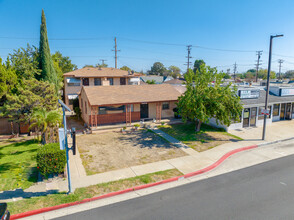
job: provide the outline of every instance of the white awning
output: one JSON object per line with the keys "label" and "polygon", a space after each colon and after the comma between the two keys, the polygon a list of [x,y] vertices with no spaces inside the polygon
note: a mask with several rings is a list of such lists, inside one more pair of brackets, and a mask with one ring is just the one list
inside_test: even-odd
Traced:
{"label": "white awning", "polygon": [[81,82],[80,79],[74,78],[67,78],[67,83],[80,83]]}
{"label": "white awning", "polygon": [[75,99],[79,96],[76,94],[70,94],[69,96],[68,94],[68,99]]}
{"label": "white awning", "polygon": [[140,80],[140,78],[130,78],[130,80],[128,81],[133,82],[139,82]]}

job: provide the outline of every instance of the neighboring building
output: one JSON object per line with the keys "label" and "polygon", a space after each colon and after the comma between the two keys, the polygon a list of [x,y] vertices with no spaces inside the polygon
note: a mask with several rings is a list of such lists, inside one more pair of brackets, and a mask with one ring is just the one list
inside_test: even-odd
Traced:
{"label": "neighboring building", "polygon": [[161,84],[166,81],[173,79],[172,77],[168,76],[162,76],[152,75],[148,75],[146,76],[141,76],[140,79],[142,82],[147,83],[147,81],[155,81],[155,84]]}
{"label": "neighboring building", "polygon": [[[251,87],[245,87],[241,88],[239,87],[238,91],[238,95],[239,95],[243,104],[242,116],[239,123],[232,123],[229,127],[222,125],[217,125],[215,119],[211,119],[209,124],[217,127],[221,127],[229,130],[249,127],[262,126],[264,119],[264,115],[261,113],[265,106],[265,100],[266,92],[264,89]],[[294,87],[287,87],[271,86],[269,90],[269,99],[268,104],[269,114],[267,117],[267,123],[269,124],[276,121],[285,120],[291,120],[294,116]]]}
{"label": "neighboring building", "polygon": [[94,127],[105,124],[120,123],[130,123],[134,121],[139,121],[142,119],[153,119],[160,120],[163,118],[171,118],[175,116],[173,110],[176,106],[175,102],[176,102],[181,93],[172,86],[167,84],[155,85],[142,85],[138,86],[134,85],[130,86],[97,87],[93,86],[83,86],[79,98],[80,107],[82,114],[83,121],[89,126]]}
{"label": "neighboring building", "polygon": [[140,85],[140,78],[141,74],[113,68],[86,67],[75,70],[64,74],[64,96],[65,104],[69,106],[72,109],[73,100],[78,97],[78,95],[81,90],[82,86],[97,86],[97,87],[101,86],[124,85]]}
{"label": "neighboring building", "polygon": [[184,82],[185,84],[185,79],[181,78],[179,78],[173,79],[173,78],[169,80],[165,80],[164,83],[164,84],[168,84],[180,86],[185,86]]}

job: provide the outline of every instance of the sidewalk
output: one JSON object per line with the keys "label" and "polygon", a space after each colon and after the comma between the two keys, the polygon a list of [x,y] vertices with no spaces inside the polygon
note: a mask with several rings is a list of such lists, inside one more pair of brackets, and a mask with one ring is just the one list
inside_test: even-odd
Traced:
{"label": "sidewalk", "polygon": [[[236,130],[229,132],[244,139],[243,141],[233,142],[224,144],[200,153],[187,146],[169,135],[156,128],[150,128],[156,133],[164,138],[174,145],[178,147],[188,154],[187,156],[161,161],[142,165],[134,166],[126,168],[93,175],[87,176],[78,152],[74,157],[70,151],[70,164],[72,183],[73,189],[123,179],[160,171],[176,168],[184,174],[186,174],[206,167],[217,161],[222,156],[232,150],[242,147],[274,141],[291,138],[294,136],[294,121],[284,121],[280,122],[277,122],[267,127],[267,132],[266,141],[262,141],[261,138],[262,127]],[[68,191],[68,184],[66,179],[46,183],[42,182],[22,191],[18,189],[18,190],[6,192],[5,197],[2,192],[0,195],[0,202],[6,202],[18,200],[25,197],[36,196],[57,192]]]}

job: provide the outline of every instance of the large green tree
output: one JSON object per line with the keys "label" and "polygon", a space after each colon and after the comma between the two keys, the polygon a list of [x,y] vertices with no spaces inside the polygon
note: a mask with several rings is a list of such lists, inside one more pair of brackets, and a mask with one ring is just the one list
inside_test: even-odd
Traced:
{"label": "large green tree", "polygon": [[7,94],[7,99],[3,106],[0,109],[0,117],[9,117],[10,121],[17,123],[20,128],[20,123],[24,122],[25,123],[29,122],[31,118],[33,110],[43,108],[48,111],[57,109],[58,105],[58,98],[56,95],[55,90],[53,85],[47,82],[43,81],[39,81],[35,79],[23,80],[22,86],[19,86],[16,93],[11,94]]}
{"label": "large green tree", "polygon": [[63,74],[69,72],[70,72],[77,69],[77,65],[73,64],[71,60],[68,56],[64,56],[60,53],[62,52],[56,51],[52,56],[53,61],[57,63]]}
{"label": "large green tree", "polygon": [[162,75],[166,72],[166,68],[164,66],[161,62],[155,62],[151,68],[151,70],[147,72],[151,75],[157,75],[164,76]]}
{"label": "large green tree", "polygon": [[46,20],[44,10],[42,10],[41,22],[40,31],[40,36],[39,57],[39,66],[41,70],[41,80],[47,81],[55,86],[55,90],[56,94],[57,94],[60,87],[60,82],[59,82],[57,74],[55,70],[52,58],[50,52],[49,43],[47,33]]}
{"label": "large green tree", "polygon": [[10,62],[11,67],[14,69],[17,76],[19,82],[21,82],[23,78],[24,79],[39,78],[40,76],[41,71],[39,68],[39,52],[37,47],[28,45],[27,43],[27,48],[20,48],[16,50],[13,51],[13,53],[9,54],[8,58]]}
{"label": "large green tree", "polygon": [[14,89],[17,83],[17,76],[14,69],[10,66],[10,63],[8,59],[6,62],[7,63],[2,63],[2,59],[0,57],[0,106],[2,102],[1,103],[2,98],[8,94],[10,94],[11,90]]}
{"label": "large green tree", "polygon": [[240,99],[237,94],[236,88],[232,88],[230,84],[225,86],[221,85],[224,73],[218,73],[216,68],[210,68],[209,66],[201,65],[199,71],[194,72],[191,70],[185,75],[186,85],[187,89],[183,95],[179,97],[177,105],[178,105],[179,113],[182,117],[184,121],[190,120],[196,122],[195,129],[198,133],[200,130],[202,122],[207,123],[210,118],[215,118],[217,123],[220,123],[229,126],[232,121],[238,121],[242,111],[242,104],[240,103]]}
{"label": "large green tree", "polygon": [[294,70],[289,70],[285,72],[284,77],[286,78],[293,79],[294,77]]}

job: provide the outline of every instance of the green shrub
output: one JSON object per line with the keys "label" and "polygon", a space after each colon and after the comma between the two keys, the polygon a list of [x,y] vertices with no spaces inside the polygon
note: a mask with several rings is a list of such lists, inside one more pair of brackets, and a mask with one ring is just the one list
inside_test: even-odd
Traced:
{"label": "green shrub", "polygon": [[140,126],[140,124],[134,124],[135,129],[136,128],[139,128]]}
{"label": "green shrub", "polygon": [[37,167],[39,171],[42,175],[46,177],[50,174],[58,174],[63,172],[66,164],[66,154],[65,150],[60,150],[59,145],[60,144],[54,143],[50,144],[47,144],[38,149],[36,160],[37,160]]}

